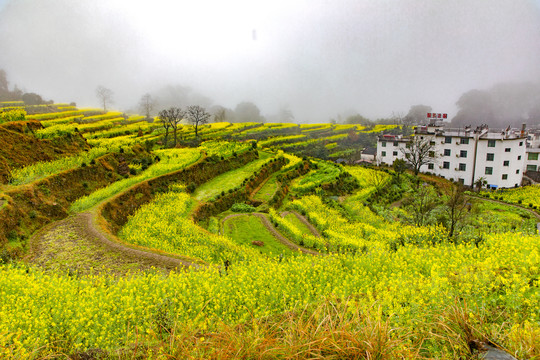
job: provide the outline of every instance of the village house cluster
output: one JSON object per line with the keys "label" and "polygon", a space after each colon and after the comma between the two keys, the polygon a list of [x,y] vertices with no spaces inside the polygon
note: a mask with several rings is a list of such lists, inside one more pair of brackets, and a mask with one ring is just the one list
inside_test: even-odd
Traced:
{"label": "village house cluster", "polygon": [[[426,163],[420,167],[420,172],[429,172],[439,176],[459,182],[467,186],[472,186],[479,180],[485,180],[488,188],[507,188],[521,186],[525,173],[535,173],[540,170],[540,133],[526,130],[525,124],[519,129],[491,130],[485,124],[474,129],[467,127],[460,129],[445,129],[442,123],[432,119],[428,125],[415,127],[414,136],[417,141],[424,141],[430,144]],[[396,159],[406,159],[405,153],[412,151],[409,149],[412,138],[399,135],[383,135],[378,138],[376,158],[377,164],[392,165]]]}

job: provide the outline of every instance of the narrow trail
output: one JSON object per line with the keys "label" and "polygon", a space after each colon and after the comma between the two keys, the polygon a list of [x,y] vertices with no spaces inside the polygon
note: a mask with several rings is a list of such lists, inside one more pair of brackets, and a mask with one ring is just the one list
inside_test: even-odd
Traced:
{"label": "narrow trail", "polygon": [[320,253],[313,250],[307,249],[296,244],[283,236],[273,225],[268,218],[266,214],[260,213],[241,213],[239,214],[233,214],[229,215],[222,219],[221,223],[223,228],[224,223],[228,220],[236,217],[248,215],[252,215],[260,218],[262,223],[273,236],[282,244],[295,251],[299,251],[306,254],[315,255],[321,255]]}
{"label": "narrow trail", "polygon": [[302,215],[298,213],[295,211],[286,211],[279,214],[283,217],[287,216],[288,214],[292,214],[296,216],[298,219],[300,221],[307,227],[314,236],[318,237],[322,237],[322,236],[318,230]]}
{"label": "narrow trail", "polygon": [[540,234],[540,214],[533,210],[518,204],[513,204],[498,200],[485,198],[475,195],[470,195],[473,197],[480,200],[487,201],[500,204],[506,205],[519,209],[524,210],[528,212],[534,216],[537,220],[537,230]]}
{"label": "narrow trail", "polygon": [[107,272],[122,275],[135,272],[156,269],[167,271],[184,269],[190,266],[197,268],[202,266],[184,260],[142,249],[135,248],[111,239],[96,223],[96,213],[86,212],[77,214],[50,224],[34,235],[30,240],[31,254],[27,260],[48,269],[61,269],[85,274],[103,270]]}

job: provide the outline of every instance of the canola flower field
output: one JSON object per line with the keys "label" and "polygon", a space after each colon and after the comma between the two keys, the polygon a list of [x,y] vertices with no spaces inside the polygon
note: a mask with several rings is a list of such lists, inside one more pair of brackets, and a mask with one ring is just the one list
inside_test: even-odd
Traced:
{"label": "canola flower field", "polygon": [[0,337],[1,341],[0,354],[3,358],[23,358],[35,350],[50,347],[57,343],[70,350],[94,348],[113,349],[126,346],[138,339],[154,339],[164,326],[187,326],[194,323],[204,331],[212,331],[222,323],[233,324],[284,312],[302,304],[319,301],[326,296],[354,297],[354,306],[370,311],[380,311],[395,326],[404,326],[413,329],[417,323],[428,320],[426,309],[435,314],[459,299],[466,302],[472,317],[503,308],[507,318],[492,321],[511,321],[516,325],[504,336],[511,336],[512,331],[528,331],[532,334],[539,331],[540,292],[538,288],[540,249],[537,236],[524,236],[514,233],[487,235],[485,243],[478,247],[473,244],[456,245],[445,243],[434,246],[405,245],[392,252],[378,247],[361,254],[346,254],[317,257],[300,256],[278,262],[255,256],[247,262],[233,264],[226,274],[214,267],[205,270],[173,273],[166,277],[155,274],[134,275],[126,278],[115,278],[111,276],[74,276],[48,273],[15,265],[1,266],[0,271]]}
{"label": "canola flower field", "polygon": [[[94,275],[45,271],[24,262],[0,263],[0,359],[26,359],[45,358],[59,352],[69,354],[90,349],[116,350],[133,348],[133,344],[159,344],[162,339],[174,339],[175,329],[196,328],[200,334],[209,334],[224,327],[270,318],[330,299],[346,300],[351,314],[360,309],[368,317],[380,319],[409,334],[409,340],[400,344],[402,348],[421,349],[425,358],[458,358],[456,344],[433,335],[433,327],[450,305],[457,304],[467,309],[467,320],[520,358],[539,358],[540,346],[534,340],[540,338],[540,239],[534,230],[520,232],[519,222],[531,225],[533,220],[518,214],[502,217],[494,207],[491,213],[476,220],[476,228],[485,230],[490,222],[508,223],[472,234],[464,241],[455,243],[448,241],[446,228],[438,225],[420,227],[386,220],[363,203],[378,187],[386,185],[392,175],[359,167],[343,167],[317,160],[318,168],[292,182],[293,199],[285,203],[285,208],[303,214],[323,236],[314,236],[290,217],[281,217],[279,209],[269,208],[269,217],[279,231],[294,243],[319,251],[320,255],[268,256],[227,236],[211,233],[196,225],[189,215],[198,202],[184,190],[183,185],[174,186],[138,210],[118,234],[123,241],[172,254],[205,266],[164,274],[160,272],[136,273],[123,277],[97,270]],[[379,125],[369,128],[357,125],[234,124],[216,123],[201,127],[200,133],[208,139],[228,136],[241,141],[205,141],[197,148],[151,150],[160,160],[144,169],[136,164],[129,164],[135,174],[76,201],[71,208],[72,212],[83,211],[141,181],[184,168],[200,159],[202,155],[225,159],[253,148],[252,138],[265,135],[258,145],[285,148],[292,145],[302,148],[321,143],[332,150],[352,132],[369,134],[394,129],[396,125]],[[89,162],[99,156],[137,144],[152,143],[164,137],[158,123],[142,121],[139,116],[127,117],[117,112],[104,113],[96,109],[79,110],[66,104],[55,104],[60,112],[26,116],[43,122],[44,128],[37,136],[47,138],[80,131],[93,147],[89,152],[12,171],[12,186],[21,185]],[[339,206],[333,206],[323,198],[317,188],[338,178],[345,171],[358,180],[360,188]],[[529,187],[501,192],[505,201],[540,206],[538,188]],[[167,358],[166,349],[155,347],[147,354],[149,358]],[[277,152],[291,160],[282,173],[299,163],[302,158]],[[193,138],[193,128],[183,125],[183,139]],[[19,103],[6,103],[6,107],[22,114]],[[264,158],[251,164],[263,164]],[[311,138],[318,133],[322,134],[319,139]]]}
{"label": "canola flower field", "polygon": [[503,198],[500,200],[507,202],[518,204],[527,207],[533,207],[540,208],[540,185],[531,185],[513,189],[503,189],[492,192],[486,191],[482,192],[483,195],[488,196],[495,198]]}

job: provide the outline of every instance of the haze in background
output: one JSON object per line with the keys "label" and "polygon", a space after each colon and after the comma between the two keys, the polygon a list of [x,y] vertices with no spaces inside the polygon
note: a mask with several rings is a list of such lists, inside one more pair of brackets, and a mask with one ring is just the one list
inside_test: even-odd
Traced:
{"label": "haze in background", "polygon": [[389,116],[393,113],[407,113],[411,105],[425,104],[452,117],[457,113],[456,103],[461,95],[472,89],[487,89],[501,82],[540,82],[540,15],[538,1],[526,0],[457,1],[385,0],[267,0],[141,1],[100,0],[90,1],[48,0],[0,0],[0,67],[6,70],[10,83],[60,102],[76,101],[79,106],[99,106],[94,90],[100,84],[115,92],[115,107],[122,109],[134,108],[143,93],[158,91],[168,85],[188,87],[211,103],[234,109],[237,104],[247,101],[255,103],[264,115],[276,114],[283,109],[289,109],[298,123],[327,121],[339,114],[359,113],[372,119]]}

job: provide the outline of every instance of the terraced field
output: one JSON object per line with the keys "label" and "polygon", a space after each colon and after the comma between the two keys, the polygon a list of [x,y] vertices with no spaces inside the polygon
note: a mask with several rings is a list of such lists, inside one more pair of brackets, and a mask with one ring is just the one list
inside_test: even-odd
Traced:
{"label": "terraced field", "polygon": [[[413,175],[403,173],[400,181],[392,171],[341,165],[305,156],[314,147],[343,153],[355,148],[354,139],[396,127],[378,125],[370,128],[346,124],[297,124],[215,123],[201,126],[198,140],[191,125],[183,124],[180,147],[169,148],[159,120],[58,104],[34,108],[11,102],[0,108],[27,112],[27,121],[0,124],[1,135],[48,150],[47,160],[25,152],[23,157],[1,151],[0,163],[8,170],[0,195],[0,359],[90,358],[307,358],[472,358],[477,355],[471,344],[493,344],[520,358],[536,358],[540,351],[537,339],[540,329],[540,243],[532,214],[510,206],[471,200],[470,216],[453,238],[448,234],[444,204],[428,218],[436,220],[421,226],[408,222],[404,200],[416,197]],[[509,202],[533,202],[532,189],[501,194]],[[399,202],[385,197],[390,191],[403,197]]]}

